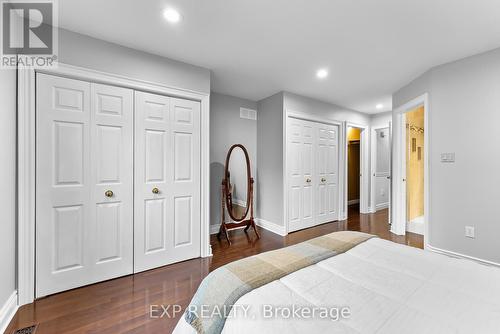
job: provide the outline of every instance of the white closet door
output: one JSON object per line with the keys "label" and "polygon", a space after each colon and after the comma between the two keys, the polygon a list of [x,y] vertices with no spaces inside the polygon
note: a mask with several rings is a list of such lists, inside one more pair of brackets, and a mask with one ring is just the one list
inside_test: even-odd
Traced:
{"label": "white closet door", "polygon": [[317,123],[315,129],[317,134],[316,155],[316,173],[318,181],[315,193],[317,208],[316,214],[317,220],[317,224],[320,224],[333,221],[338,220],[338,126]]}
{"label": "white closet door", "polygon": [[133,90],[110,86],[96,84],[92,84],[91,149],[91,179],[93,191],[91,193],[91,217],[92,235],[95,236],[93,245],[94,251],[93,263],[95,263],[95,282],[133,273]]}
{"label": "white closet door", "polygon": [[135,193],[135,241],[134,245],[135,253],[134,271],[137,272],[200,256],[200,134],[200,103],[140,92],[136,92],[135,141]]}
{"label": "white closet door", "polygon": [[[88,82],[37,74],[37,103],[36,204],[36,297],[42,296],[130,273],[132,272],[132,117],[132,91],[115,87],[93,86]],[[114,197],[104,197],[104,189],[113,191]]]}
{"label": "white closet door", "polygon": [[288,151],[287,155],[288,159],[288,208],[289,232],[298,230],[315,225],[315,207],[314,190],[318,181],[315,172],[315,152],[316,148],[315,127],[315,123],[293,118],[288,118]]}

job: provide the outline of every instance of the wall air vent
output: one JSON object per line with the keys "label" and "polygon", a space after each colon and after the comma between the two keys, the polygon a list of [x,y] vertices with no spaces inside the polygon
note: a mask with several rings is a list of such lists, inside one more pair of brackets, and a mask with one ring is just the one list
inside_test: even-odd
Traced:
{"label": "wall air vent", "polygon": [[252,120],[257,120],[257,110],[250,109],[244,108],[240,108],[240,118]]}

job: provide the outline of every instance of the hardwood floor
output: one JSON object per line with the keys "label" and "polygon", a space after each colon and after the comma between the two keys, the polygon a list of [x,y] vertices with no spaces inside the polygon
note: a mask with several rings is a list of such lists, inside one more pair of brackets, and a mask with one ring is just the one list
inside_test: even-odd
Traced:
{"label": "hardwood floor", "polygon": [[352,230],[375,234],[384,239],[416,247],[423,248],[423,240],[421,236],[409,233],[405,236],[397,236],[389,232],[387,221],[388,214],[386,209],[373,214],[360,215],[355,207],[350,207],[349,212],[349,220],[330,223],[293,233],[283,237],[259,228],[261,239],[256,239],[255,234],[250,231],[247,235],[242,230],[232,231],[230,235],[233,245],[229,246],[223,239],[219,242],[215,236],[211,237],[213,257],[205,259],[195,259],[132,275],[72,290],[43,298],[20,308],[5,333],[11,334],[15,330],[38,323],[36,334],[81,333],[170,333],[183,313],[179,313],[173,318],[150,318],[150,305],[158,305],[161,314],[160,304],[164,306],[178,304],[183,308],[187,306],[201,281],[210,271],[229,262],[266,251],[276,249],[335,231]]}

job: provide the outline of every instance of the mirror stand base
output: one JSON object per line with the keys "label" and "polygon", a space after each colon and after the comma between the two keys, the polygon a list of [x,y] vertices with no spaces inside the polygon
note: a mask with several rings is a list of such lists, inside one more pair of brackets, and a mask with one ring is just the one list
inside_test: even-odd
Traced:
{"label": "mirror stand base", "polygon": [[260,239],[260,236],[256,228],[256,225],[254,219],[250,218],[252,219],[245,220],[238,223],[222,223],[220,227],[219,231],[217,235],[218,240],[222,239],[221,238],[221,235],[224,235],[230,246],[232,244],[229,238],[228,231],[238,229],[244,227],[244,231],[246,234],[248,230],[252,227],[258,239]]}

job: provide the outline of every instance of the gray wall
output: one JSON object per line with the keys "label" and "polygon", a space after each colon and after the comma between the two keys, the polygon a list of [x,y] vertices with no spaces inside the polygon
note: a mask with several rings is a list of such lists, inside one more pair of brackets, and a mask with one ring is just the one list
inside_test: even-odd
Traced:
{"label": "gray wall", "polygon": [[1,93],[0,106],[0,132],[1,136],[0,145],[0,151],[2,155],[2,162],[0,166],[0,201],[1,205],[0,216],[0,305],[1,308],[16,288],[16,181],[16,70],[0,70],[0,89]]}
{"label": "gray wall", "polygon": [[369,115],[347,109],[342,107],[303,96],[287,92],[281,92],[259,102],[258,134],[257,138],[258,172],[259,190],[257,199],[258,207],[258,218],[283,226],[285,224],[283,213],[284,204],[283,183],[284,178],[283,171],[283,119],[287,110],[324,118],[340,121],[346,121],[358,124],[370,126],[371,119]]}
{"label": "gray wall", "polygon": [[[360,125],[371,126],[371,119],[370,115],[365,114],[332,104],[320,101],[310,98],[287,92],[284,92],[284,106],[287,111],[298,112],[308,114],[313,116],[326,118],[338,121],[344,122],[344,121]],[[371,185],[368,181],[368,203],[370,203]],[[369,147],[370,147],[371,136],[371,132],[369,128],[367,131]],[[370,168],[370,154],[368,154],[368,168]],[[343,152],[340,149],[339,152]]]}
{"label": "gray wall", "polygon": [[182,88],[205,93],[210,93],[210,70],[140,51],[104,41],[62,29],[59,29],[59,62],[112,73],[178,88]]}
{"label": "gray wall", "polygon": [[[430,144],[429,148],[430,196],[430,217],[429,245],[475,257],[500,263],[500,244],[498,240],[500,229],[497,206],[500,195],[500,157],[499,153],[500,133],[497,128],[500,121],[500,48],[493,51],[434,68],[394,94],[393,100],[395,108],[425,92],[429,93],[430,102],[429,113],[429,130]],[[440,163],[441,152],[456,152],[456,163]],[[468,224],[476,227],[476,239],[471,239],[464,237],[464,228]]]}
{"label": "gray wall", "polygon": [[[206,93],[210,93],[210,71],[206,69],[146,53],[79,34],[60,29],[59,34],[59,60],[64,63],[135,78],[179,88]],[[0,216],[0,269],[0,308],[16,288],[16,182],[16,75],[15,71],[0,70],[0,89],[2,93],[0,101],[0,130],[1,138],[0,143],[3,161],[0,168],[0,201],[1,205]]]}
{"label": "gray wall", "polygon": [[256,178],[257,162],[257,121],[240,118],[240,107],[257,110],[257,102],[251,101],[230,96],[212,93],[210,103],[211,114],[210,117],[210,166],[211,194],[210,198],[211,204],[211,225],[220,225],[220,205],[221,195],[220,190],[226,156],[229,149],[233,144],[243,144],[246,148],[250,157],[253,177]]}
{"label": "gray wall", "polygon": [[283,93],[279,93],[258,102],[258,108],[259,111],[257,125],[257,194],[256,198],[257,202],[257,217],[266,221],[284,226],[283,210],[284,206],[283,199],[284,199],[283,188]]}
{"label": "gray wall", "polygon": [[287,92],[284,92],[284,108],[292,111],[309,114],[320,117],[327,117],[327,118],[339,121],[346,121],[362,125],[370,126],[370,115],[365,114],[332,104],[320,101],[310,98]]}
{"label": "gray wall", "polygon": [[385,112],[371,115],[371,119],[370,123],[371,127],[382,127],[389,126],[389,123],[392,122],[392,111],[387,111],[389,112]]}

